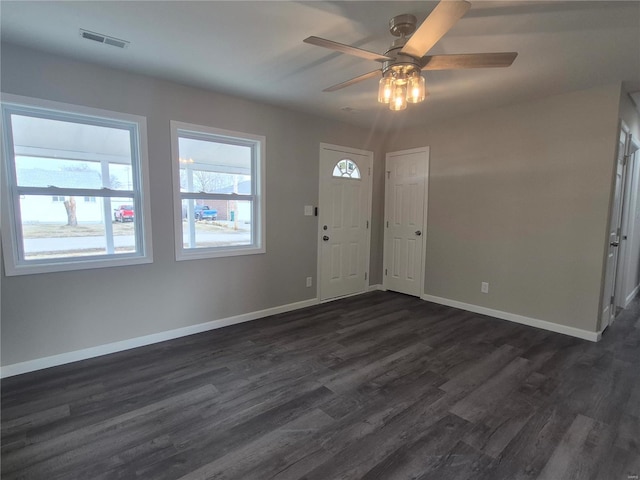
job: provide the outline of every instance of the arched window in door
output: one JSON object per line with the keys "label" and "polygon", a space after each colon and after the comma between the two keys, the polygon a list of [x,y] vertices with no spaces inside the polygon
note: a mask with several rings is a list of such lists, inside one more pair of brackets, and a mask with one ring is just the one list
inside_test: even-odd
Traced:
{"label": "arched window in door", "polygon": [[333,173],[333,177],[347,178],[354,179],[361,179],[360,171],[357,165],[353,160],[349,159],[342,159],[334,166]]}

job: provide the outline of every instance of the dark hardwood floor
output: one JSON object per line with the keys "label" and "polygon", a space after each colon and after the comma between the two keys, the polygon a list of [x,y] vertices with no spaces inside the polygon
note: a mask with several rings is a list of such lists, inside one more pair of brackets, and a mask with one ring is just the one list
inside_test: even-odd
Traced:
{"label": "dark hardwood floor", "polygon": [[14,479],[279,479],[332,480],[336,479],[635,480],[640,474],[640,305],[635,300],[597,344],[435,304],[389,292],[372,293],[138,349],[2,380],[2,479]]}

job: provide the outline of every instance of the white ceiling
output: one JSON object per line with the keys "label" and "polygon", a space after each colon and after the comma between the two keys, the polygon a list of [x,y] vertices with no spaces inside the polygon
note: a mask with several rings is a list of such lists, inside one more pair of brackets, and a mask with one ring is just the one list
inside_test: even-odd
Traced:
{"label": "white ceiling", "polygon": [[[472,1],[472,8],[429,53],[463,53],[516,51],[520,54],[510,68],[425,72],[430,96],[424,104],[412,105],[405,112],[390,112],[376,101],[377,83],[375,78],[330,94],[320,90],[378,68],[380,64],[303,43],[304,38],[313,35],[383,53],[393,39],[386,24],[393,15],[412,12],[422,22],[437,2],[365,1],[261,2],[177,1],[1,1],[0,10],[2,40],[97,63],[339,119],[368,127],[392,117],[406,126],[559,93],[622,81],[632,90],[640,90],[640,2],[544,1]],[[82,28],[132,42],[127,49],[119,49],[80,38],[78,29]]]}

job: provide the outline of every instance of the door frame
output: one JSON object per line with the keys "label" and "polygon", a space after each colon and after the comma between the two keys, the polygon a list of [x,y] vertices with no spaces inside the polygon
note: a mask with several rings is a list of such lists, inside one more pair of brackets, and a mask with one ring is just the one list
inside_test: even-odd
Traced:
{"label": "door frame", "polygon": [[[372,197],[373,199],[372,185],[374,162],[374,152],[355,148],[342,146],[321,142],[319,146],[318,169],[319,174],[318,183],[318,198],[317,253],[316,294],[319,302],[323,303],[364,293],[368,290],[370,278],[370,270],[371,254],[370,250],[371,242],[371,230]],[[321,201],[322,155],[322,150],[329,150],[366,156],[370,157],[370,165],[366,180],[367,196],[367,209],[366,214],[368,225],[366,229],[368,233],[365,240],[365,273],[362,285],[362,291],[350,294],[324,299],[322,297],[321,285],[322,247],[320,240],[323,234],[320,218],[322,206]],[[364,177],[364,171],[360,174]]]}
{"label": "door frame", "polygon": [[[599,310],[599,330],[603,331],[615,322],[615,312],[617,308],[616,293],[619,289],[616,284],[618,279],[618,270],[620,258],[620,249],[615,251],[615,258],[613,262],[611,276],[612,287],[609,293],[610,298],[606,298],[608,285],[607,281],[608,277],[609,253],[611,249],[611,233],[614,223],[618,224],[618,243],[620,238],[620,230],[622,222],[622,213],[623,209],[626,167],[624,159],[627,155],[630,143],[630,129],[624,121],[620,119],[619,124],[613,168],[609,209],[604,256],[604,268],[602,274],[602,282],[600,303]],[[620,180],[620,202],[618,214],[618,218],[613,218],[614,204],[616,201],[616,190],[618,186],[618,177],[617,173],[620,156],[620,139],[624,134],[624,143],[622,147],[623,164],[622,173]],[[608,302],[609,306],[605,316],[605,306]]]}
{"label": "door frame", "polygon": [[390,157],[415,153],[424,153],[426,157],[426,170],[423,201],[424,205],[423,214],[423,226],[421,239],[422,257],[422,261],[420,265],[420,299],[425,295],[426,252],[428,231],[428,225],[427,221],[428,217],[429,180],[430,170],[430,146],[425,146],[416,148],[386,153],[385,160],[385,193],[384,197],[385,203],[384,210],[383,227],[384,231],[383,236],[383,269],[382,273],[383,279],[383,289],[387,290],[388,281],[384,271],[387,264],[387,240],[388,230],[385,225],[388,218],[388,210],[389,202],[386,200],[389,193],[388,183],[389,177],[387,166]]}

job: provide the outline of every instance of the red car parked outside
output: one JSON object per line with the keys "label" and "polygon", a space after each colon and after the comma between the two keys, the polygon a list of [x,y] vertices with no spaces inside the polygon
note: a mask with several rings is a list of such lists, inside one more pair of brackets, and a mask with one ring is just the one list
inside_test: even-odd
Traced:
{"label": "red car parked outside", "polygon": [[116,209],[114,211],[114,221],[119,222],[131,221],[132,223],[134,220],[134,209],[133,205],[121,205]]}

